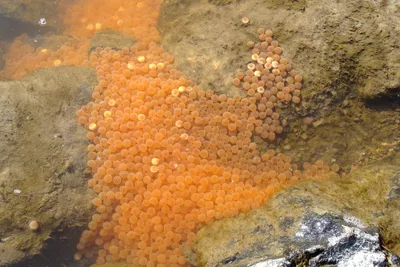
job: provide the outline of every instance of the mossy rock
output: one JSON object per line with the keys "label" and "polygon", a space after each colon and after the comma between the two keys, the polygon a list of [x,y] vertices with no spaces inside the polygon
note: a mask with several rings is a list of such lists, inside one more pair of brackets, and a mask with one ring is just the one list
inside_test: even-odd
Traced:
{"label": "mossy rock", "polygon": [[[39,253],[47,240],[52,237],[54,233],[66,228],[72,228],[76,229],[85,225],[91,212],[90,200],[93,196],[87,187],[86,162],[86,149],[87,143],[85,131],[77,122],[76,110],[91,99],[91,91],[96,81],[95,71],[89,68],[67,67],[39,69],[18,81],[0,82],[0,101],[2,108],[0,112],[1,141],[0,146],[0,240],[0,265],[5,266],[25,259]],[[28,223],[32,220],[39,221],[39,228],[36,232],[29,229]]]}

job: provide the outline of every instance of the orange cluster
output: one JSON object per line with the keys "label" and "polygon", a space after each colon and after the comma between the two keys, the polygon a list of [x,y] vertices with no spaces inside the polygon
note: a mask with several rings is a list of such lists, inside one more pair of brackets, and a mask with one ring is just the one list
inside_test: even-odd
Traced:
{"label": "orange cluster", "polygon": [[47,67],[68,65],[83,66],[87,66],[87,62],[88,50],[91,38],[99,31],[106,29],[112,29],[127,34],[131,35],[138,41],[144,42],[159,41],[160,37],[159,33],[156,28],[156,25],[159,14],[159,10],[162,0],[127,1],[125,0],[101,1],[83,0],[75,4],[71,5],[69,1],[60,1],[60,8],[65,8],[63,16],[65,25],[64,35],[73,37],[59,47],[36,47],[29,43],[29,38],[23,35],[15,39],[4,56],[6,64],[4,68],[0,73],[0,77],[14,79],[18,79],[37,69]]}
{"label": "orange cluster", "polygon": [[0,77],[18,79],[37,69],[47,67],[65,65],[73,65],[80,66],[88,64],[87,56],[89,44],[89,40],[85,38],[81,39],[72,38],[59,47],[46,48],[42,47],[34,48],[34,46],[28,43],[29,38],[25,35],[22,35],[14,40],[4,57],[6,64],[4,68],[0,73]]}
{"label": "orange cluster", "polygon": [[[272,38],[272,31],[259,28],[258,31],[260,42],[254,44],[254,42],[250,41],[246,44],[252,49],[252,61],[247,66],[248,70],[244,73],[240,72],[233,81],[234,86],[238,86],[242,85],[242,88],[247,91],[247,95],[254,96],[257,92],[270,99],[276,99],[275,97],[286,102],[300,103],[300,90],[302,87],[302,76],[292,69],[292,66],[287,59],[283,58],[282,55],[283,50],[279,45],[278,41]],[[262,104],[262,108],[265,109],[265,108]]]}
{"label": "orange cluster", "polygon": [[[321,179],[327,177],[331,171],[321,160],[313,165],[306,163],[304,172],[300,171],[287,155],[276,154],[272,149],[261,155],[257,144],[251,141],[253,134],[257,133],[271,140],[282,130],[279,119],[279,114],[274,111],[274,104],[281,99],[270,92],[274,85],[262,92],[257,91],[245,98],[214,94],[211,90],[205,92],[197,87],[171,65],[174,59],[154,43],[141,42],[128,49],[116,51],[109,48],[96,50],[90,57],[91,64],[96,68],[99,82],[93,93],[93,101],[78,111],[79,121],[90,129],[86,137],[94,143],[88,146],[89,156],[88,166],[92,169],[93,177],[88,183],[98,195],[93,201],[97,210],[77,246],[79,252],[74,256],[78,259],[83,255],[96,257],[98,263],[121,260],[144,266],[179,266],[187,264],[180,248],[183,242],[191,243],[197,230],[205,224],[259,207],[275,192],[300,180],[307,178]],[[281,82],[285,84],[284,88],[290,88],[289,74],[280,81],[274,80],[274,84]],[[246,77],[258,77],[252,73],[246,72]],[[253,79],[260,89],[262,85]]]}
{"label": "orange cluster", "polygon": [[276,134],[280,134],[283,130],[279,120],[279,114],[273,111],[277,101],[300,103],[300,90],[302,87],[302,76],[297,73],[292,67],[288,60],[282,57],[282,49],[277,41],[272,38],[272,31],[261,28],[258,31],[260,42],[255,44],[250,40],[247,45],[252,49],[251,62],[247,64],[247,69],[244,73],[240,71],[233,80],[233,84],[238,87],[241,86],[247,93],[250,99],[255,99],[253,104],[250,108],[253,118],[258,121],[254,126],[257,134],[272,141],[276,139]]}
{"label": "orange cluster", "polygon": [[160,41],[160,35],[156,28],[160,7],[163,1],[161,0],[152,0],[134,1],[120,0],[106,1],[80,0],[79,4],[70,6],[66,11],[64,15],[64,23],[67,27],[64,33],[75,36],[93,36],[96,32],[106,28],[111,29],[134,36],[136,40],[147,43],[151,41]]}

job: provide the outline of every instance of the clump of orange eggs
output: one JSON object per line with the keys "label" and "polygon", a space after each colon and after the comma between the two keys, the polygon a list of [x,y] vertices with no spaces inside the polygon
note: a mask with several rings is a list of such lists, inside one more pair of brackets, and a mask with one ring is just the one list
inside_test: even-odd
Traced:
{"label": "clump of orange eggs", "polygon": [[26,35],[22,35],[14,40],[8,49],[6,54],[3,56],[6,63],[4,69],[0,73],[0,77],[15,79],[18,79],[35,70],[40,68],[69,65],[82,66],[88,65],[88,60],[87,53],[89,46],[89,39],[85,38],[78,39],[74,38],[70,39],[60,47],[54,47],[50,48],[40,47],[35,48],[33,45],[29,44],[29,39]]}
{"label": "clump of orange eggs", "polygon": [[160,40],[160,36],[156,26],[162,0],[124,1],[125,0],[101,1],[82,0],[72,5],[69,1],[61,1],[59,4],[63,14],[65,28],[63,33],[67,36],[74,36],[60,47],[35,47],[28,42],[27,36],[23,35],[15,39],[4,56],[5,64],[4,69],[0,71],[0,77],[5,78],[18,79],[37,69],[46,67],[72,65],[79,66],[88,66],[88,51],[91,38],[98,32],[105,29],[112,29],[132,36],[138,41],[147,43]]}
{"label": "clump of orange eggs", "polygon": [[106,28],[111,29],[134,36],[137,41],[147,42],[160,40],[160,36],[156,26],[160,7],[163,1],[159,0],[128,1],[124,0],[102,1],[82,0],[76,5],[70,5],[66,10],[64,16],[64,24],[67,26],[65,32],[74,36],[92,36],[97,32]]}
{"label": "clump of orange eggs", "polygon": [[143,266],[180,266],[187,265],[181,249],[182,242],[191,243],[197,230],[204,225],[219,219],[226,218],[260,207],[272,194],[303,179],[324,179],[333,171],[320,160],[314,164],[304,163],[304,171],[299,170],[289,157],[271,150],[261,155],[257,144],[252,141],[254,133],[272,141],[283,130],[274,107],[278,101],[295,102],[301,87],[301,76],[293,71],[288,61],[280,58],[282,53],[270,31],[258,30],[265,45],[254,45],[252,59],[257,62],[234,82],[237,86],[242,85],[247,92],[247,97],[217,95],[211,90],[203,91],[172,66],[173,58],[154,43],[139,42],[129,49],[116,51],[109,48],[96,50],[90,57],[91,65],[96,68],[99,82],[93,93],[93,101],[78,111],[79,122],[89,127],[87,137],[93,143],[88,146],[89,158],[88,165],[94,176],[87,183],[98,195],[93,201],[97,211],[83,233],[78,245],[77,260],[83,256],[95,257],[98,264],[120,260]]}
{"label": "clump of orange eggs", "polygon": [[296,104],[300,103],[300,90],[302,87],[302,76],[297,73],[292,67],[288,60],[282,57],[282,49],[279,45],[278,41],[272,38],[272,31],[261,28],[258,31],[260,42],[256,43],[250,41],[246,44],[252,49],[251,61],[247,65],[247,70],[244,72],[239,72],[233,80],[233,84],[244,89],[249,97],[254,103],[249,107],[252,112],[252,116],[257,122],[254,126],[255,132],[263,137],[272,141],[276,139],[276,134],[280,134],[283,130],[279,120],[279,115],[275,110],[275,106],[278,101],[287,102],[291,101]]}

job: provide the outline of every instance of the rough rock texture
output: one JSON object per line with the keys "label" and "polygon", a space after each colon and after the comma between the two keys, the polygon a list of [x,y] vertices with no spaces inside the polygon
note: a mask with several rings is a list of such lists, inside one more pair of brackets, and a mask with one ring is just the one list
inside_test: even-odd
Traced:
{"label": "rough rock texture", "polygon": [[[293,157],[296,162],[312,161],[320,157],[327,162],[336,161],[345,171],[349,170],[352,164],[358,165],[392,156],[398,149],[400,115],[395,109],[400,105],[400,99],[397,93],[400,79],[399,21],[400,5],[398,1],[317,1],[311,0],[291,1],[287,0],[209,1],[205,0],[195,1],[169,0],[163,5],[159,24],[163,46],[174,55],[178,69],[186,74],[204,89],[212,88],[218,92],[234,95],[244,93],[241,89],[234,87],[231,82],[237,71],[245,69],[251,52],[246,45],[249,40],[257,41],[257,28],[271,28],[283,49],[283,54],[304,77],[305,87],[302,91],[302,101],[300,105],[277,105],[284,119],[285,131],[278,142],[268,145]],[[241,21],[242,16],[247,16],[251,22],[245,26]]]}
{"label": "rough rock texture", "polygon": [[[334,86],[337,94],[342,95],[348,88],[350,78],[354,89],[358,90],[363,96],[372,97],[389,89],[400,87],[400,53],[397,48],[400,38],[398,26],[400,22],[400,4],[396,1],[349,1],[345,2],[305,0],[297,1],[280,0],[272,1],[259,0],[241,1],[197,1],[167,0],[163,7],[159,26],[164,36],[164,43],[171,52],[180,55],[177,61],[178,66],[189,67],[188,74],[204,87],[212,85],[218,88],[230,87],[232,74],[242,66],[249,58],[245,43],[255,39],[257,27],[271,28],[284,50],[285,57],[292,59],[296,68],[302,72],[308,87],[304,92],[306,97]],[[245,26],[241,23],[242,16],[247,16],[251,22]]]}
{"label": "rough rock texture", "polygon": [[[197,235],[193,251],[187,251],[187,257],[197,266],[262,266],[319,266],[323,265],[344,266],[392,266],[388,258],[392,257],[388,249],[394,253],[400,253],[400,222],[395,218],[400,216],[400,196],[398,191],[400,172],[400,167],[381,163],[381,165],[370,166],[354,170],[348,175],[325,181],[308,181],[288,189],[275,196],[262,208],[233,218],[217,222],[200,230]],[[385,247],[380,244],[379,235],[380,234]]]}
{"label": "rough rock texture", "polygon": [[89,53],[93,51],[98,47],[109,47],[113,49],[116,49],[129,48],[135,44],[135,41],[133,37],[129,35],[120,33],[112,30],[111,29],[107,29],[97,33],[91,40],[90,46],[89,49]]}
{"label": "rough rock texture", "polygon": [[[91,195],[86,185],[88,177],[85,162],[87,142],[84,129],[77,123],[76,110],[82,105],[88,102],[91,97],[91,90],[96,80],[95,71],[87,68],[65,67],[42,69],[33,73],[18,81],[6,82],[0,82],[0,132],[1,136],[0,149],[0,266],[4,266],[39,253],[45,241],[54,233],[61,229],[80,227],[85,224],[90,214],[91,206],[90,201]],[[37,220],[40,226],[38,231],[31,231],[28,227],[28,223],[32,220]]]}

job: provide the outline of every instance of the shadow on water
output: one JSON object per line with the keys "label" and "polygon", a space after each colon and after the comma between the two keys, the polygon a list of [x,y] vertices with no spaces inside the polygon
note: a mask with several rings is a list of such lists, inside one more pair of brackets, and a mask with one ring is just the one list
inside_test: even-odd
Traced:
{"label": "shadow on water", "polygon": [[89,266],[89,262],[84,259],[80,261],[74,261],[73,256],[76,251],[76,244],[78,243],[81,233],[82,229],[64,229],[63,232],[52,235],[50,239],[46,243],[45,247],[42,249],[41,253],[28,260],[9,266],[10,267],[85,267]]}
{"label": "shadow on water", "polygon": [[35,25],[10,18],[5,17],[0,14],[0,36],[2,40],[3,41],[12,40],[12,39],[25,33],[32,37],[34,36],[43,34],[54,31],[55,30],[49,27],[43,27],[39,25]]}
{"label": "shadow on water", "polygon": [[372,99],[364,99],[364,102],[367,108],[373,109],[379,111],[383,111],[399,109],[400,107],[400,88],[397,88],[390,90],[388,94],[383,95],[379,95],[376,97]]}

